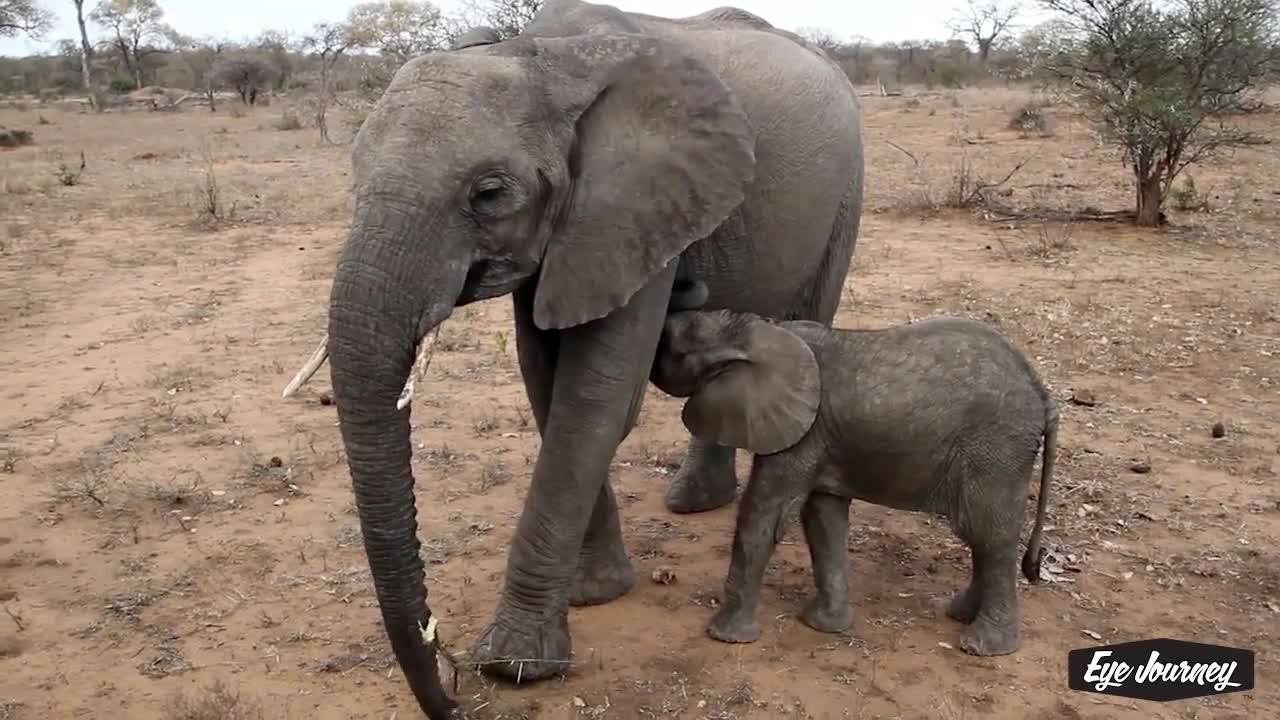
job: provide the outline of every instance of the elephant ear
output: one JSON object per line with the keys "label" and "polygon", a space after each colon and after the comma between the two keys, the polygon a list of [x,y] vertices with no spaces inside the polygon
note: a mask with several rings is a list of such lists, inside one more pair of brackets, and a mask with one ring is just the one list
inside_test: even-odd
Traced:
{"label": "elephant ear", "polygon": [[597,319],[620,307],[692,243],[712,233],[744,199],[744,186],[754,179],[754,139],[748,120],[734,95],[708,66],[672,42],[632,35],[589,35],[565,39],[538,39],[542,58],[570,82],[570,100],[560,101],[570,118],[579,107],[568,162],[573,194],[562,209],[543,258],[534,303],[534,322],[542,329],[564,329]]}
{"label": "elephant ear", "polygon": [[802,339],[782,328],[762,319],[749,324],[743,344],[745,360],[735,360],[708,370],[711,377],[687,401],[682,412],[682,421],[693,436],[727,446],[745,449],[756,454],[771,454],[793,446],[807,433],[816,419],[820,395],[820,374],[814,354]]}

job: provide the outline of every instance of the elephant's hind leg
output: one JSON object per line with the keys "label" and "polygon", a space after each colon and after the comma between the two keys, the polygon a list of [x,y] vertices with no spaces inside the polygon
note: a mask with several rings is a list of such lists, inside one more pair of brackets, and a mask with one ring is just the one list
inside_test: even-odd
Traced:
{"label": "elephant's hind leg", "polygon": [[848,582],[848,559],[849,499],[815,491],[807,498],[801,514],[805,538],[809,548],[816,593],[807,604],[800,617],[804,624],[820,632],[837,633],[846,630],[852,624],[853,614],[849,603]]}
{"label": "elephant's hind leg", "polygon": [[[1019,537],[1025,501],[1021,485],[1008,482],[1009,477],[1028,478],[1032,464],[1015,460],[1004,462],[984,462],[966,458],[962,463],[964,475],[956,508],[953,512],[953,525],[958,535],[970,546],[973,560],[973,575],[969,587],[953,599],[948,609],[949,616],[969,623],[961,633],[960,648],[968,653],[983,656],[1002,655],[1015,652],[1020,644],[1020,625],[1016,582],[1019,557]],[[989,457],[990,453],[975,451],[975,455]]]}
{"label": "elephant's hind leg", "polygon": [[985,656],[1009,654],[1017,650],[1020,643],[1019,622],[1016,591],[1017,544],[1016,539],[1012,542],[1003,541],[985,542],[973,547],[974,565],[973,583],[978,586],[980,598],[974,618],[961,633],[960,648],[971,654]]}
{"label": "elephant's hind leg", "polygon": [[[569,603],[574,606],[604,604],[627,593],[635,584],[636,576],[625,549],[616,499],[607,477],[599,493],[585,534],[576,569],[569,592]],[[540,330],[532,323],[533,288],[522,288],[514,293],[517,350],[522,376],[540,436],[545,426],[551,400],[559,341],[553,333]],[[628,431],[633,428],[641,403],[636,399],[627,426]]]}

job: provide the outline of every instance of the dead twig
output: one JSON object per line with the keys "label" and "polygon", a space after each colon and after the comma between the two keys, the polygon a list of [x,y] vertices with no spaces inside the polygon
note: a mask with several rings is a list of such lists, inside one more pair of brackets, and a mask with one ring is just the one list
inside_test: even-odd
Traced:
{"label": "dead twig", "polygon": [[15,624],[20,631],[25,631],[26,627],[20,616],[16,614],[6,605],[4,608],[6,613]]}

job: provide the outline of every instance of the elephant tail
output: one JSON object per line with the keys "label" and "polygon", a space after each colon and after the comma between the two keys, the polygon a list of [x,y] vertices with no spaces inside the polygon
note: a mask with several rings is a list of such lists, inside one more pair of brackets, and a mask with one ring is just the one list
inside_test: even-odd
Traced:
{"label": "elephant tail", "polygon": [[1021,567],[1024,577],[1033,584],[1040,582],[1040,569],[1042,561],[1047,552],[1041,545],[1042,534],[1048,501],[1050,484],[1053,476],[1056,462],[1057,442],[1057,433],[1059,417],[1058,410],[1050,398],[1047,405],[1046,422],[1043,434],[1043,445],[1042,468],[1037,508],[1033,529],[1021,562]]}

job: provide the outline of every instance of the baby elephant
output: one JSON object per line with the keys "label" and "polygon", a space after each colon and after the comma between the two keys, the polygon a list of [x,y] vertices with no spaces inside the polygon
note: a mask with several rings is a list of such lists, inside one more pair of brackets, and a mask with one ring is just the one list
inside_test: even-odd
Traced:
{"label": "baby elephant", "polygon": [[707,626],[709,635],[724,642],[754,642],[761,634],[754,617],[762,579],[785,507],[803,498],[802,523],[813,566],[816,593],[800,616],[806,625],[823,632],[840,632],[851,625],[846,552],[850,499],[946,516],[956,534],[970,547],[973,566],[970,584],[950,600],[946,614],[967,625],[959,645],[978,656],[1014,653],[1020,643],[1016,588],[1017,554],[1028,483],[1043,436],[1044,454],[1037,514],[1021,567],[1029,581],[1039,582],[1040,541],[1056,451],[1057,409],[1032,366],[1002,335],[978,321],[941,317],[875,331],[834,329],[809,321],[773,322],[751,314],[723,311],[684,311],[669,316],[650,379],[666,394],[687,398],[681,419],[694,436],[755,453],[750,479],[740,504],[722,606]]}

